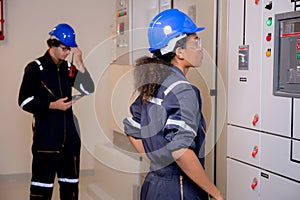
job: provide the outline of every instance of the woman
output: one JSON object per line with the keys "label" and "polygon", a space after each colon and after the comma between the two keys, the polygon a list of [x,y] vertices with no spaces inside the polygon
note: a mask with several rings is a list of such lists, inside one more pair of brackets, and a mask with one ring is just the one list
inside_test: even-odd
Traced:
{"label": "woman", "polygon": [[222,194],[209,179],[204,172],[204,156],[205,122],[201,110],[202,104],[199,90],[195,87],[191,85],[185,77],[190,67],[200,67],[203,55],[201,41],[196,33],[203,30],[203,27],[197,27],[189,17],[185,14],[176,9],[169,9],[158,14],[152,21],[148,30],[148,38],[150,46],[150,52],[154,54],[152,58],[144,57],[137,60],[135,71],[135,86],[139,93],[138,97],[130,108],[132,118],[128,118],[124,120],[124,129],[131,142],[138,152],[146,156],[150,161],[150,171],[147,175],[143,184],[141,192],[141,200],[147,200],[151,199],[160,200],[174,200],[179,199],[196,200],[203,200],[208,199],[208,194],[214,199],[219,200],[223,200]]}

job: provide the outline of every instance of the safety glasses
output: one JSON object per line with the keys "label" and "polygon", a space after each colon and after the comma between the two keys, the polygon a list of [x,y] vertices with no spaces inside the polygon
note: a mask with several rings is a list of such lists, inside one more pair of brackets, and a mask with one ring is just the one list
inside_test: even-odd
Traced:
{"label": "safety glasses", "polygon": [[69,47],[64,46],[60,45],[59,47],[61,48],[63,52],[66,52],[71,50],[71,48]]}
{"label": "safety glasses", "polygon": [[197,37],[196,38],[192,38],[189,40],[188,40],[186,44],[186,48],[191,48],[197,50],[202,50],[202,43],[201,38]]}

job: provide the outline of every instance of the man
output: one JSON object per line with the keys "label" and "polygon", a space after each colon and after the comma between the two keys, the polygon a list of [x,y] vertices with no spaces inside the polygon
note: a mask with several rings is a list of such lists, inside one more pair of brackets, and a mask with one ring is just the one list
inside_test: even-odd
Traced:
{"label": "man", "polygon": [[[47,42],[49,48],[44,55],[31,62],[26,66],[19,92],[18,104],[24,110],[33,114],[34,120],[32,129],[33,131],[33,137],[32,152],[33,156],[32,165],[32,174],[30,192],[30,200],[40,199],[51,200],[53,189],[55,176],[57,175],[60,188],[60,199],[65,200],[78,199],[78,192],[80,153],[80,147],[81,143],[76,118],[73,114],[72,105],[75,101],[72,97],[72,86],[80,92],[80,96],[88,95],[94,92],[94,84],[89,73],[84,65],[82,57],[82,53],[77,44],[75,38],[75,33],[72,27],[67,24],[64,23],[56,25],[49,33],[50,37]],[[75,59],[76,67],[64,59],[72,52]]]}

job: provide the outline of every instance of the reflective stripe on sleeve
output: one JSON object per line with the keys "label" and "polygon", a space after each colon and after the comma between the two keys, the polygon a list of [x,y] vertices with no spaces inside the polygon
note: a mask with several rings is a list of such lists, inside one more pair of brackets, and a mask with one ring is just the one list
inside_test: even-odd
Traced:
{"label": "reflective stripe on sleeve", "polygon": [[60,182],[71,183],[78,183],[79,181],[79,179],[75,179],[63,178],[58,178],[59,183]]}
{"label": "reflective stripe on sleeve", "polygon": [[183,121],[179,120],[176,120],[168,119],[166,123],[166,125],[175,125],[179,126],[184,129],[191,132],[196,136],[197,134],[195,130],[194,130],[188,125]]}
{"label": "reflective stripe on sleeve", "polygon": [[21,103],[20,107],[23,109],[24,106],[34,99],[34,96],[32,96],[26,99]]}
{"label": "reflective stripe on sleeve", "polygon": [[31,185],[35,186],[42,187],[50,188],[54,186],[54,184],[52,183],[47,183],[35,182],[31,182]]}
{"label": "reflective stripe on sleeve", "polygon": [[141,129],[141,125],[135,121],[130,117],[127,118],[127,119],[132,126],[136,128]]}
{"label": "reflective stripe on sleeve", "polygon": [[85,93],[87,95],[91,94],[86,90],[84,89],[86,88],[84,88],[82,83],[80,83],[80,87],[81,91]]}

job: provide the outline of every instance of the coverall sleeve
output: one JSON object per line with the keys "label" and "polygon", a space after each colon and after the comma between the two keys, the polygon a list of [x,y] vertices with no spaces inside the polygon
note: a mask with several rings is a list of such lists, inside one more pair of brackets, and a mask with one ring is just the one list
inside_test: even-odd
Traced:
{"label": "coverall sleeve", "polygon": [[46,99],[41,99],[39,94],[38,93],[39,89],[38,88],[40,84],[39,79],[39,69],[38,65],[34,62],[30,62],[25,68],[25,70],[23,76],[21,85],[19,91],[18,101],[18,105],[24,110],[33,114],[46,111],[50,109],[49,108],[50,101],[44,100]]}
{"label": "coverall sleeve", "polygon": [[90,74],[87,69],[86,69],[84,73],[82,73],[78,71],[74,84],[74,88],[80,92],[80,93],[84,95],[88,95],[94,92],[95,88],[94,83],[92,79]]}
{"label": "coverall sleeve", "polygon": [[130,112],[132,116],[133,117],[128,117],[123,120],[124,130],[125,134],[126,134],[135,138],[136,139],[141,139],[141,112],[142,100],[138,97],[135,101],[130,107]]}
{"label": "coverall sleeve", "polygon": [[190,84],[185,84],[177,88],[173,91],[165,98],[165,102],[166,108],[168,112],[168,118],[164,128],[165,138],[170,142],[166,145],[168,150],[173,151],[183,148],[189,148],[193,149],[196,147],[194,139],[197,135],[198,125],[200,114],[199,105],[197,95]]}

